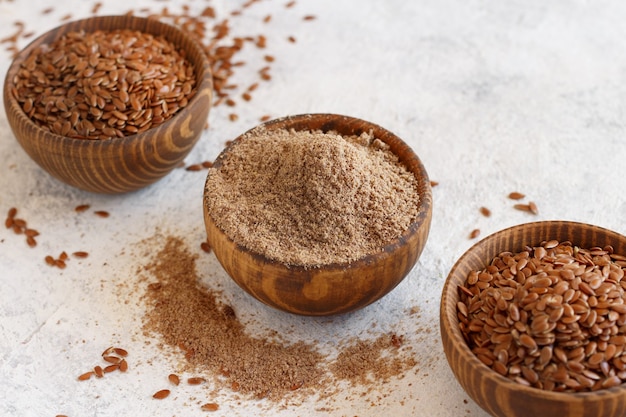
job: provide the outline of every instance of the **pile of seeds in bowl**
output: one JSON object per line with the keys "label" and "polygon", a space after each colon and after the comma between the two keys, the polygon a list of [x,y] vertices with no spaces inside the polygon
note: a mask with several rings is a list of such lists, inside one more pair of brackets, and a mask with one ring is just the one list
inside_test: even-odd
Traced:
{"label": "pile of seeds in bowl", "polygon": [[229,238],[250,250],[285,264],[318,267],[325,264],[351,262],[378,251],[404,233],[416,219],[420,205],[417,179],[402,163],[388,145],[370,133],[364,132],[360,136],[341,135],[336,132],[282,130],[269,130],[261,126],[240,137],[209,171],[206,184],[207,192],[205,202],[215,222]]}
{"label": "pile of seeds in bowl", "polygon": [[566,242],[551,240],[518,253],[504,252],[499,255],[483,270],[470,272],[464,286],[459,286],[460,300],[457,305],[460,329],[473,353],[485,364],[500,374],[524,385],[551,391],[570,392],[594,391],[619,385],[626,381],[626,318],[625,287],[626,256],[615,254],[612,247],[583,249]]}
{"label": "pile of seeds in bowl", "polygon": [[163,37],[132,30],[95,31],[91,33],[71,32],[57,40],[34,50],[24,62],[13,80],[15,87],[13,93],[27,115],[40,126],[56,134],[82,139],[107,139],[131,135],[145,131],[164,122],[185,106],[195,93],[195,77],[193,67],[175,47]]}

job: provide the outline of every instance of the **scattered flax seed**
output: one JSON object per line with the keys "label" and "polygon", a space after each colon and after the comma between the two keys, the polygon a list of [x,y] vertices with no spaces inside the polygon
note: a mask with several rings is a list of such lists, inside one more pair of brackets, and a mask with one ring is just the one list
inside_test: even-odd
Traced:
{"label": "scattered flax seed", "polygon": [[264,115],[258,119],[262,122],[270,121],[271,117],[270,115]]}
{"label": "scattered flax seed", "polygon": [[178,386],[180,382],[180,378],[175,374],[170,374],[169,376],[168,374],[168,379],[173,385]]}
{"label": "scattered flax seed", "polygon": [[41,13],[45,15],[48,14],[52,13],[55,10],[51,7],[50,7],[43,9]]}
{"label": "scattered flax seed", "polygon": [[201,410],[206,411],[216,411],[219,409],[219,405],[216,403],[207,403],[201,406]]}
{"label": "scattered flax seed", "polygon": [[290,8],[294,6],[295,6],[296,2],[297,1],[289,1],[289,2],[285,4],[286,9],[287,8]]}
{"label": "scattered flax seed", "polygon": [[203,166],[200,164],[193,164],[186,167],[185,170],[190,171],[199,171],[203,169]]}
{"label": "scattered flax seed", "polygon": [[169,396],[171,390],[165,389],[162,390],[158,391],[157,392],[153,394],[153,398],[158,399],[163,399]]}
{"label": "scattered flax seed", "polygon": [[124,359],[122,359],[119,364],[119,368],[120,372],[126,372],[128,369],[128,362]]}
{"label": "scattered flax seed", "polygon": [[238,118],[239,118],[237,114],[233,113],[231,113],[230,115],[229,113],[229,117],[228,115],[230,121],[234,122],[238,120]]}
{"label": "scattered flax seed", "polygon": [[315,20],[316,18],[316,16],[312,15],[307,15],[303,17],[303,20],[308,21]]}
{"label": "scattered flax seed", "polygon": [[73,256],[77,258],[87,258],[88,256],[88,252],[82,251],[76,251],[72,253]]}
{"label": "scattered flax seed", "polygon": [[95,2],[91,10],[92,15],[93,14],[97,14],[102,6],[102,3],[100,2]]}
{"label": "scattered flax seed", "polygon": [[491,212],[488,208],[484,207],[480,207],[480,209],[479,210],[482,215],[486,217],[490,217],[491,216]]}
{"label": "scattered flax seed", "polygon": [[213,166],[213,162],[211,161],[203,161],[201,165],[202,165],[203,168],[207,168],[207,169],[212,167]]}
{"label": "scattered flax seed", "polygon": [[206,241],[205,241],[201,243],[200,246],[203,251],[207,253],[211,253],[211,248],[210,244]]}
{"label": "scattered flax seed", "polygon": [[90,371],[80,375],[78,378],[79,381],[84,381],[90,379],[93,374],[94,376],[94,372],[92,371]]}
{"label": "scattered flax seed", "polygon": [[267,15],[263,18],[263,22],[265,23],[269,23],[271,21],[272,17],[271,15]]}
{"label": "scattered flax seed", "polygon": [[72,19],[72,15],[71,14],[67,14],[65,15],[59,20],[64,21],[68,21]]}
{"label": "scattered flax seed", "polygon": [[76,206],[74,210],[79,213],[86,211],[90,208],[90,205],[88,204],[84,204]]}
{"label": "scattered flax seed", "polygon": [[290,36],[286,39],[288,39],[288,41],[292,43],[296,43],[296,38],[294,36]]}
{"label": "scattered flax seed", "polygon": [[478,237],[480,234],[480,229],[473,229],[470,233],[469,237],[470,239],[474,239]]}
{"label": "scattered flax seed", "polygon": [[529,212],[533,214],[538,214],[537,206],[532,202],[528,204],[516,204],[512,207],[518,210],[528,212]]}
{"label": "scattered flax seed", "polygon": [[431,179],[430,183],[431,187],[435,187],[439,185],[439,182],[437,181],[432,181]]}
{"label": "scattered flax seed", "polygon": [[115,371],[119,369],[119,364],[112,364],[114,365],[110,365],[104,368],[104,372],[107,373],[109,373]]}
{"label": "scattered flax seed", "polygon": [[94,369],[94,375],[95,373],[96,377],[101,378],[104,376],[104,372],[102,367],[100,366],[95,366]]}
{"label": "scattered flax seed", "polygon": [[121,357],[125,357],[128,356],[128,352],[125,349],[116,347],[114,349],[113,347],[113,352],[117,355]]}
{"label": "scattered flax seed", "polygon": [[8,210],[6,221],[5,219],[5,227],[8,229],[12,229],[14,233],[20,235],[22,234],[26,236],[26,242],[29,247],[35,247],[37,244],[35,237],[39,235],[39,233],[37,230],[28,228],[27,223],[24,219],[17,218],[17,210],[14,206]]}
{"label": "scattered flax seed", "polygon": [[242,95],[242,99],[246,101],[250,101],[252,98],[252,97],[249,93],[245,92]]}
{"label": "scattered flax seed", "polygon": [[187,383],[190,385],[199,385],[205,382],[205,379],[201,377],[190,377],[192,378],[188,378]]}
{"label": "scattered flax seed", "polygon": [[108,356],[103,356],[103,360],[112,364],[118,364],[121,360],[122,359],[116,356],[112,356],[106,355]]}
{"label": "scattered flax seed", "polygon": [[525,198],[525,194],[524,194],[514,191],[515,192],[511,192],[508,196],[508,198],[515,200],[519,200]]}
{"label": "scattered flax seed", "polygon": [[106,211],[100,210],[96,211],[94,211],[94,214],[102,218],[106,218],[110,216],[110,213]]}

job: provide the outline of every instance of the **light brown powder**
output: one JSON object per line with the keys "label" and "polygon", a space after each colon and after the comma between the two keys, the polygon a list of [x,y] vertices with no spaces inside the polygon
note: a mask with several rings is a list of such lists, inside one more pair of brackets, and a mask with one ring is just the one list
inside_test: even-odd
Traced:
{"label": "light brown powder", "polygon": [[182,241],[169,237],[164,248],[147,268],[156,280],[149,285],[147,295],[150,306],[145,322],[146,331],[159,333],[168,345],[179,347],[185,352],[185,357],[190,364],[227,379],[229,387],[236,382],[240,392],[258,397],[280,398],[294,386],[299,384],[306,388],[319,382],[324,372],[319,366],[323,357],[313,346],[302,343],[287,345],[249,336],[232,308],[219,302],[217,294],[199,286],[195,262],[196,257],[187,251]]}
{"label": "light brown powder", "polygon": [[[270,339],[251,337],[237,317],[233,308],[220,302],[220,292],[201,286],[196,264],[197,255],[191,253],[180,238],[157,236],[146,243],[153,245],[163,245],[144,268],[149,276],[146,295],[147,311],[144,317],[144,330],[149,335],[158,335],[164,343],[183,350],[189,373],[212,379],[217,387],[236,391],[250,398],[265,398],[277,402],[290,398],[303,398],[316,394],[325,399],[339,393],[338,381],[346,381],[354,386],[366,386],[372,389],[384,389],[383,383],[393,377],[400,377],[417,364],[410,347],[403,347],[404,336],[384,334],[369,340],[353,337],[330,346],[302,342],[292,343],[284,341],[279,334]],[[323,354],[321,348],[331,348]]]}
{"label": "light brown powder", "polygon": [[235,143],[209,172],[205,202],[215,222],[231,239],[253,251],[287,264],[316,267],[324,264],[350,262],[381,250],[387,244],[402,234],[416,218],[419,204],[416,178],[398,160],[385,143],[365,133],[358,137],[344,137],[333,132],[280,130],[271,132],[262,127],[254,130]]}

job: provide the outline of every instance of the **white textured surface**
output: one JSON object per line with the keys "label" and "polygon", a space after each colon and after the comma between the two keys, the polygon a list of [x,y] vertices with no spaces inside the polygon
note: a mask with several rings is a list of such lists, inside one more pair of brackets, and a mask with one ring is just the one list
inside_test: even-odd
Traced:
{"label": "white textured surface", "polygon": [[[228,107],[211,110],[211,128],[186,160],[192,163],[216,157],[225,142],[257,124],[260,115],[280,116],[309,112],[334,112],[362,118],[381,125],[401,136],[420,156],[435,182],[433,222],[429,241],[417,266],[400,286],[381,301],[359,312],[332,319],[304,319],[270,310],[245,295],[225,275],[212,256],[202,256],[199,264],[208,285],[219,287],[253,332],[291,330],[290,340],[315,337],[332,348],[333,342],[353,335],[368,337],[389,331],[404,334],[419,363],[403,380],[390,382],[382,389],[388,396],[339,396],[333,404],[333,415],[360,416],[376,415],[485,416],[458,386],[444,358],[438,332],[438,306],[442,285],[455,260],[473,243],[467,236],[472,229],[481,228],[482,236],[521,222],[550,219],[583,221],[626,233],[626,27],[623,23],[626,7],[623,1],[499,1],[473,0],[411,1],[299,0],[294,8],[286,9],[283,1],[263,1],[233,23],[233,31],[268,36],[268,52],[276,56],[270,83],[261,84],[252,101],[236,108],[240,121],[227,122]],[[192,249],[204,238],[201,203],[204,174],[179,170],[154,185],[136,193],[119,196],[99,196],[75,190],[52,179],[29,159],[14,139],[2,109],[0,113],[0,214],[3,220],[10,206],[19,208],[19,215],[41,233],[38,246],[31,250],[22,238],[0,226],[0,415],[27,416],[200,415],[190,394],[180,390],[176,398],[158,402],[149,397],[164,386],[164,377],[175,366],[139,334],[143,306],[132,296],[119,296],[115,286],[126,281],[131,288],[143,260],[132,254],[135,243],[161,230],[183,235]],[[0,39],[12,34],[16,19],[38,34],[59,24],[60,17],[70,12],[76,18],[90,15],[91,1],[0,1]],[[132,373],[113,375],[108,379],[78,383],[76,376],[99,362],[100,352],[109,345],[121,345],[131,352]],[[297,407],[262,412],[263,403],[234,403],[218,400],[222,409],[211,415],[325,415],[312,400]],[[46,266],[42,258],[64,251],[86,250],[92,255],[84,261],[72,260],[64,271]],[[538,217],[514,210],[506,195],[515,189],[524,193],[540,207]],[[240,71],[233,81],[246,85],[256,79],[256,70],[263,65],[252,48],[244,57],[258,62]],[[124,13],[130,8],[126,1],[108,0],[100,13]],[[137,1],[156,10],[165,5],[175,10],[176,2]],[[235,1],[213,1],[219,13],[228,13]],[[0,50],[0,72],[3,78],[11,59]],[[74,206],[91,203],[91,212],[76,215]],[[109,219],[94,217],[92,210],[109,210]],[[492,209],[490,219],[478,214],[480,205]],[[261,17],[272,13],[272,24],[261,24]],[[56,10],[46,17],[39,12],[50,5]],[[303,22],[301,16],[315,14],[316,21]],[[208,3],[190,1],[196,11]],[[419,307],[420,315],[407,314],[412,307]],[[290,34],[297,38],[296,45],[285,41]]]}

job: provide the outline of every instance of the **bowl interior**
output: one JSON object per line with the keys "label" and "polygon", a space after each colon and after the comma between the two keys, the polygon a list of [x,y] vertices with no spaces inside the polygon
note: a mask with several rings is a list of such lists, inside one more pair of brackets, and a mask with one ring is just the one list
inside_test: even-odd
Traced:
{"label": "bowl interior", "polygon": [[[401,161],[418,178],[418,191],[420,195],[420,205],[417,218],[402,236],[386,245],[382,251],[350,263],[332,264],[314,268],[307,268],[300,266],[286,266],[259,253],[254,253],[234,242],[218,227],[204,203],[205,221],[209,241],[219,261],[232,278],[245,290],[259,300],[278,309],[302,315],[328,315],[348,312],[368,305],[391,291],[411,270],[422,251],[428,236],[432,212],[432,195],[427,173],[420,160],[404,142],[390,132],[376,125],[357,119],[345,116],[328,114],[310,114],[287,117],[268,122],[262,126],[267,130],[284,129],[334,131],[342,135],[358,135],[371,130],[376,137],[387,143]],[[214,162],[214,168],[219,169],[221,160],[227,155],[229,147]],[[210,189],[205,188],[205,193],[210,193]]]}
{"label": "bowl interior", "polygon": [[[183,32],[172,26],[153,19],[126,15],[94,17],[67,23],[44,34],[33,41],[16,56],[6,75],[3,95],[5,107],[10,125],[18,141],[30,157],[51,175],[68,184],[89,191],[104,193],[118,193],[136,190],[154,182],[166,175],[182,161],[196,143],[205,125],[211,103],[212,91],[212,78],[208,59],[198,44]],[[26,115],[15,97],[13,80],[22,63],[32,51],[41,45],[50,43],[72,31],[116,30],[117,29],[130,29],[163,36],[181,50],[194,68],[196,79],[195,94],[185,107],[164,123],[139,134],[105,140],[90,140],[69,138],[48,132],[41,128]]]}
{"label": "bowl interior", "polygon": [[544,221],[515,226],[498,232],[485,238],[477,243],[461,256],[451,270],[443,288],[440,310],[440,324],[443,346],[449,364],[461,386],[480,406],[494,416],[525,416],[548,415],[571,416],[621,416],[626,414],[626,387],[622,386],[592,392],[576,393],[563,393],[548,391],[527,387],[498,374],[486,366],[471,352],[460,331],[456,305],[459,300],[458,286],[464,284],[469,273],[474,270],[481,270],[496,256],[503,251],[520,252],[527,246],[538,246],[541,242],[555,239],[559,241],[569,241],[582,248],[613,246],[615,253],[626,254],[626,237],[615,232],[599,227],[582,223],[563,221]]}

